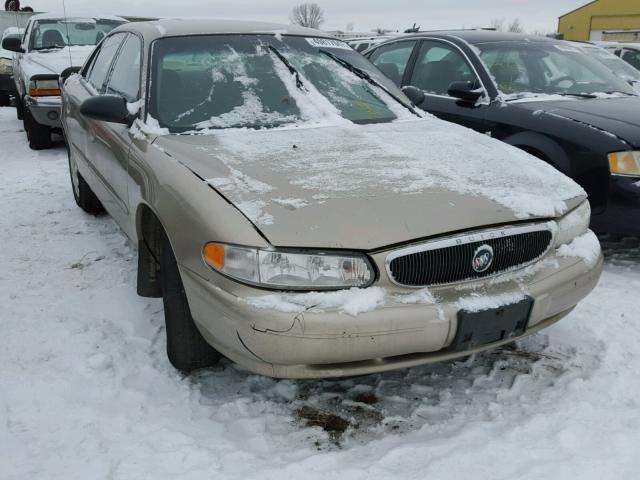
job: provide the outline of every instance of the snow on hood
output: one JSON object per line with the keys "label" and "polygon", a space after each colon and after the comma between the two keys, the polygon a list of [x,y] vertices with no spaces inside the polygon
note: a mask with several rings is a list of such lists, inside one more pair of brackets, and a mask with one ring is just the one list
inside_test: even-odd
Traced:
{"label": "snow on hood", "polygon": [[427,119],[379,124],[260,130],[221,130],[211,135],[171,135],[160,137],[155,144],[190,168],[231,201],[275,243],[296,241],[300,244],[324,242],[357,248],[351,243],[356,236],[371,240],[358,243],[358,247],[373,247],[451,231],[526,219],[557,217],[586,195],[577,184],[547,164],[517,149],[462,127],[432,118]]}
{"label": "snow on hood", "polygon": [[31,75],[38,74],[61,74],[64,70],[70,66],[82,66],[96,46],[68,46],[63,48],[51,50],[29,52],[28,57],[28,61],[31,65]]}

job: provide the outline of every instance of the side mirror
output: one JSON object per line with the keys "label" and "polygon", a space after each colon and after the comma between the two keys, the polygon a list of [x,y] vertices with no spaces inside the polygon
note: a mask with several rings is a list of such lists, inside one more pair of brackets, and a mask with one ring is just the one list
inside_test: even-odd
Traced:
{"label": "side mirror", "polygon": [[99,95],[87,99],[80,105],[80,113],[85,116],[100,121],[130,125],[131,123],[131,118],[127,108],[126,100],[122,97],[115,95]]}
{"label": "side mirror", "polygon": [[18,53],[24,53],[24,49],[22,47],[22,42],[20,38],[12,36],[7,36],[2,42],[2,48],[6,50]]}
{"label": "side mirror", "polygon": [[452,97],[457,98],[465,102],[474,103],[483,96],[483,90],[480,88],[476,88],[475,82],[467,81],[458,81],[450,84],[448,91],[448,95]]}
{"label": "side mirror", "polygon": [[72,74],[76,74],[80,71],[82,67],[72,66],[71,66],[62,71],[59,82],[59,83],[62,87],[66,81]]}
{"label": "side mirror", "polygon": [[425,95],[422,90],[414,86],[406,86],[401,89],[404,94],[411,100],[414,105],[419,106],[423,103],[425,99]]}

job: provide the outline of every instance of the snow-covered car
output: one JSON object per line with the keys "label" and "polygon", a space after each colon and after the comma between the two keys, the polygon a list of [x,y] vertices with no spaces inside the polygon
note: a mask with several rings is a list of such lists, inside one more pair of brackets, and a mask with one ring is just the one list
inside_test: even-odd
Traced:
{"label": "snow-covered car", "polygon": [[24,31],[24,30],[17,27],[8,27],[2,34],[0,44],[0,106],[9,106],[11,97],[15,95],[15,83],[13,79],[13,52],[8,51],[1,48],[2,41],[6,38],[13,37],[20,38]]}
{"label": "snow-covered car", "polygon": [[13,73],[17,95],[16,104],[18,118],[24,120],[24,126],[31,149],[39,149],[48,148],[51,144],[51,132],[60,129],[60,95],[59,76],[67,68],[81,66],[99,42],[113,29],[127,21],[118,17],[65,17],[61,15],[47,14],[40,14],[30,17],[23,39],[9,38],[2,41],[3,48],[14,52]]}
{"label": "snow-covered car", "polygon": [[350,39],[345,39],[344,41],[355,50],[359,52],[362,52],[392,37],[383,35],[379,35],[377,36],[365,37],[361,37]]}
{"label": "snow-covered car", "polygon": [[346,44],[315,30],[271,24],[201,20],[165,20],[125,24],[108,35],[79,73],[64,82],[62,121],[68,146],[72,189],[77,204],[88,213],[106,209],[138,248],[138,294],[164,298],[168,359],[183,372],[212,364],[222,354],[256,373],[277,377],[333,377],[370,373],[461,357],[532,334],[564,317],[597,284],[603,263],[598,239],[588,229],[590,210],[584,190],[549,165],[513,147],[416,110],[405,95],[372,64]]}
{"label": "snow-covered car", "polygon": [[604,42],[600,42],[599,45],[615,54],[636,69],[640,71],[640,43],[624,43]]}
{"label": "snow-covered car", "polygon": [[612,50],[596,44],[579,42],[571,42],[571,44],[579,48],[592,57],[606,66],[620,78],[626,80],[640,95],[640,70],[636,69],[616,55]]}

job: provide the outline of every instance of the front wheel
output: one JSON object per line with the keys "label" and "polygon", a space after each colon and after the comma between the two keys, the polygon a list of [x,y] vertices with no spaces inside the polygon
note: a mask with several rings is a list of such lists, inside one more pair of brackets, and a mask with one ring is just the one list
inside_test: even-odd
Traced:
{"label": "front wheel", "polygon": [[33,150],[40,150],[50,148],[52,143],[51,140],[51,130],[49,126],[38,124],[28,108],[24,108],[24,127],[29,143],[29,147]]}
{"label": "front wheel", "polygon": [[16,115],[18,120],[23,120],[24,114],[24,104],[22,99],[18,93],[15,98],[16,106],[15,105],[16,111]]}
{"label": "front wheel", "polygon": [[6,94],[0,94],[0,107],[9,106],[11,105],[10,96]]}
{"label": "front wheel", "polygon": [[167,355],[172,365],[177,369],[186,373],[215,364],[220,359],[220,354],[207,343],[198,330],[192,317],[178,267],[176,259],[166,235],[163,235],[161,250],[160,269],[160,278],[163,297],[167,345]]}

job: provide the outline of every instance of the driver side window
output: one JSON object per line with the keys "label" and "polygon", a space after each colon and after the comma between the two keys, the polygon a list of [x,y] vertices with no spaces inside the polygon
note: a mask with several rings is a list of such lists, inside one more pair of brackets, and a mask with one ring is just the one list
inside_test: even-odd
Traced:
{"label": "driver side window", "polygon": [[428,93],[437,95],[448,96],[449,87],[453,82],[466,81],[477,82],[476,76],[464,57],[456,48],[445,43],[433,41],[423,41],[419,51],[411,79],[410,84]]}
{"label": "driver side window", "polygon": [[103,41],[98,52],[94,56],[91,65],[87,68],[86,79],[98,92],[102,92],[102,90],[114,57],[127,33],[117,33]]}
{"label": "driver side window", "polygon": [[134,35],[129,35],[120,51],[114,64],[106,90],[106,94],[114,94],[122,96],[129,102],[133,102],[138,100],[140,92],[141,52],[141,43],[139,38]]}

